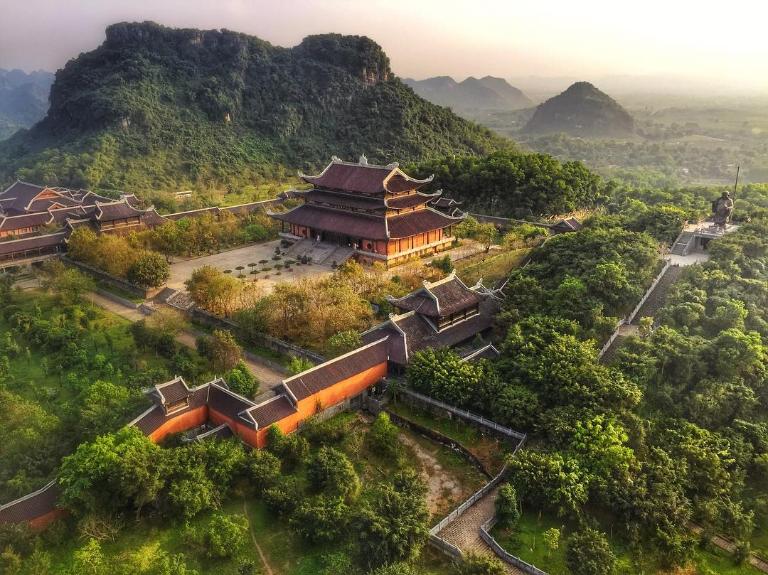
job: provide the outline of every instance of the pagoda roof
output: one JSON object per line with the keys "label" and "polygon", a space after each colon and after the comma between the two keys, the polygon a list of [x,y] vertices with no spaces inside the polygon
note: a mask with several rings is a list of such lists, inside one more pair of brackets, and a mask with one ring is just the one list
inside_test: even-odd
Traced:
{"label": "pagoda roof", "polygon": [[373,240],[398,239],[453,225],[462,221],[463,217],[454,218],[429,208],[387,218],[304,204],[286,212],[269,214],[276,219],[297,225]]}
{"label": "pagoda roof", "polygon": [[413,194],[404,195],[385,199],[385,203],[387,207],[395,209],[404,209],[428,203],[431,199],[439,197],[442,193],[442,189],[431,194],[427,194],[422,192],[417,192]]}
{"label": "pagoda roof", "polygon": [[440,229],[457,224],[465,219],[464,215],[457,217],[448,216],[431,208],[427,208],[422,210],[414,211],[388,218],[387,219],[389,238],[395,239],[404,238],[435,229]]}
{"label": "pagoda roof", "polygon": [[56,508],[56,503],[61,493],[61,489],[55,479],[40,489],[8,503],[0,506],[0,524],[5,523],[19,523],[32,520],[40,517],[50,512]]}
{"label": "pagoda roof", "polygon": [[[61,194],[53,189],[17,180],[0,194],[0,198],[13,201],[4,202],[4,210],[20,213],[26,212],[35,199],[44,191],[48,190],[61,197]],[[40,211],[43,211],[48,208],[44,208]]]}
{"label": "pagoda roof", "polygon": [[415,311],[410,311],[396,315],[391,315],[388,320],[363,333],[363,343],[378,340],[383,336],[388,336],[388,349],[391,362],[406,366],[412,355],[422,349],[431,348],[451,347],[474,337],[492,326],[497,304],[492,298],[486,298],[480,304],[479,313],[440,330],[425,316]]}
{"label": "pagoda roof", "polygon": [[144,210],[139,210],[133,207],[124,199],[123,200],[106,203],[96,202],[95,220],[100,221],[108,221],[142,216],[145,212]]}
{"label": "pagoda roof", "polygon": [[401,298],[389,300],[394,306],[402,310],[413,311],[432,317],[442,317],[447,316],[478,304],[482,298],[475,290],[465,285],[456,275],[454,271],[445,278],[434,282],[424,281],[423,287]]}
{"label": "pagoda roof", "polygon": [[0,256],[5,255],[22,252],[35,249],[50,247],[61,244],[63,245],[67,234],[64,232],[30,237],[8,241],[0,241]]}
{"label": "pagoda roof", "polygon": [[42,213],[27,214],[15,216],[0,217],[0,231],[13,231],[25,228],[45,225],[53,221],[53,216],[48,212],[40,212]]}
{"label": "pagoda roof", "polygon": [[325,208],[305,204],[288,211],[280,213],[269,213],[276,219],[297,225],[310,227],[327,231],[346,234],[346,235],[376,240],[381,239],[387,239],[386,221],[384,217],[380,217]]}
{"label": "pagoda roof", "polygon": [[318,187],[365,194],[398,193],[411,190],[415,190],[432,181],[433,176],[422,180],[412,178],[399,169],[398,164],[394,163],[385,166],[369,164],[363,155],[358,163],[345,162],[333,156],[331,163],[318,175],[312,176],[299,174],[303,180]]}
{"label": "pagoda roof", "polygon": [[388,361],[388,352],[387,337],[384,336],[361,347],[316,366],[299,374],[283,380],[283,386],[296,401],[300,401],[341,381],[384,362]]}
{"label": "pagoda roof", "polygon": [[279,394],[250,408],[249,413],[260,429],[265,428],[272,424],[293,414],[297,411],[287,396],[283,394]]}
{"label": "pagoda roof", "polygon": [[303,196],[306,200],[331,203],[340,207],[347,208],[356,209],[379,210],[383,211],[386,207],[385,201],[381,198],[365,196],[358,194],[353,194],[338,192],[334,192],[318,189],[313,189],[304,193]]}

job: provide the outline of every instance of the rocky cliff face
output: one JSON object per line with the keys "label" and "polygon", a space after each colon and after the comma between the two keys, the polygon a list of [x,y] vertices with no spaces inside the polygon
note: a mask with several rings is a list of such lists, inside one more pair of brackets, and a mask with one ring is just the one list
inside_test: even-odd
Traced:
{"label": "rocky cliff face", "polygon": [[[124,186],[136,182],[138,176],[127,175],[142,158],[150,180],[194,183],[203,177],[216,185],[240,180],[255,171],[270,171],[276,166],[317,168],[332,155],[354,158],[365,152],[373,162],[410,161],[432,156],[466,152],[481,153],[508,145],[489,132],[419,98],[392,73],[387,55],[371,38],[333,34],[310,36],[293,48],[278,47],[255,37],[226,30],[170,29],[151,22],[114,24],[108,28],[103,45],[74,59],[56,74],[48,117],[30,133],[14,139],[5,157],[0,149],[0,177],[40,170],[40,155],[63,184]],[[99,153],[102,167],[93,170],[94,154]],[[111,171],[104,172],[105,159]]]}

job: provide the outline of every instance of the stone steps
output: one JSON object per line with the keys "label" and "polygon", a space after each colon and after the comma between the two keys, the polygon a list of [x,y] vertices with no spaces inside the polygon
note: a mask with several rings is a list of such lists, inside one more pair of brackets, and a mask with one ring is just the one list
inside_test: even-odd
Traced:
{"label": "stone steps", "polygon": [[640,319],[646,317],[655,317],[666,302],[667,296],[671,287],[675,283],[682,273],[682,267],[673,265],[668,268],[657,284],[636,315],[632,322],[633,325],[639,324]]}
{"label": "stone steps", "polygon": [[682,232],[672,247],[670,253],[674,255],[678,255],[682,256],[686,254],[688,247],[694,236],[694,232]]}

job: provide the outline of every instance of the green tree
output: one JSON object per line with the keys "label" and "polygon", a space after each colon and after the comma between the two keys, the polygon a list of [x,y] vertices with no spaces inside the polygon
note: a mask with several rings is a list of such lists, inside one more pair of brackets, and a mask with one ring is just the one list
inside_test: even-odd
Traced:
{"label": "green tree", "polygon": [[287,370],[290,375],[296,375],[305,371],[313,367],[315,365],[308,360],[302,357],[298,356],[291,356],[290,360],[287,367]]}
{"label": "green tree", "polygon": [[235,366],[227,373],[224,379],[231,390],[243,396],[250,398],[255,396],[259,388],[259,383],[246,364],[240,359]]}
{"label": "green tree", "polygon": [[127,427],[115,433],[97,437],[93,442],[81,444],[73,454],[64,458],[57,480],[62,490],[61,499],[62,504],[77,514],[100,513],[113,509],[134,508],[138,514],[145,504],[155,501],[164,485],[165,477],[164,451],[150,441],[137,428]]}
{"label": "green tree", "polygon": [[300,503],[290,519],[290,526],[307,541],[311,543],[322,543],[326,544],[340,541],[345,536],[350,518],[350,509],[340,496],[320,496],[312,498],[306,498]]}
{"label": "green tree", "polygon": [[73,555],[73,573],[88,575],[104,575],[110,571],[110,567],[102,551],[101,546],[98,541],[94,539],[90,539],[84,546],[76,550]]}
{"label": "green tree", "polygon": [[427,522],[429,515],[425,502],[426,487],[415,472],[405,471],[396,475],[391,483],[386,483],[373,488],[361,505],[354,523],[354,528],[358,538],[361,560],[371,568],[394,562],[411,560],[416,557],[427,540],[428,534]]}
{"label": "green tree", "polygon": [[206,556],[213,559],[224,559],[234,557],[245,545],[249,527],[247,518],[239,515],[233,516],[215,513],[211,518],[205,529],[204,546]]}
{"label": "green tree", "polygon": [[543,537],[545,545],[547,549],[547,555],[549,556],[559,548],[560,541],[561,535],[561,530],[557,528],[550,528],[543,533]]}
{"label": "green tree", "polygon": [[496,516],[499,524],[502,528],[511,529],[516,527],[521,515],[519,504],[517,498],[517,493],[513,485],[506,483],[500,488],[495,502]]}
{"label": "green tree", "polygon": [[236,367],[241,360],[242,356],[242,349],[230,331],[217,329],[209,336],[201,336],[197,341],[197,349],[199,353],[210,361],[214,370],[219,373],[223,373],[231,370]]}
{"label": "green tree", "polygon": [[362,346],[362,340],[359,332],[355,330],[346,330],[337,333],[330,337],[327,342],[326,347],[329,357],[337,357]]}
{"label": "green tree", "polygon": [[457,570],[459,575],[503,575],[506,571],[502,563],[494,557],[470,553],[457,564]]}
{"label": "green tree", "polygon": [[307,469],[307,477],[312,488],[329,496],[354,497],[358,492],[360,485],[359,479],[351,462],[344,453],[331,447],[321,447],[311,460]]}
{"label": "green tree", "polygon": [[389,415],[385,412],[381,412],[377,416],[368,433],[367,439],[373,450],[380,455],[388,457],[397,458],[402,450],[399,435],[399,430],[397,426],[391,422]]}
{"label": "green tree", "polygon": [[141,287],[148,288],[153,288],[161,286],[167,281],[170,276],[170,267],[165,257],[158,253],[154,252],[144,252],[132,263],[127,272],[127,279],[131,282]]}
{"label": "green tree", "polygon": [[569,539],[566,554],[566,564],[573,575],[612,575],[615,571],[615,557],[604,534],[591,528],[587,528],[582,531],[573,534]]}

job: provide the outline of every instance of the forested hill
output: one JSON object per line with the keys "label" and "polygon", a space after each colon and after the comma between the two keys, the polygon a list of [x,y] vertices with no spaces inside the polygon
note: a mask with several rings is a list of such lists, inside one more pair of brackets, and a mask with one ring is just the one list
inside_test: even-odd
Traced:
{"label": "forested hill", "polygon": [[622,137],[631,135],[634,130],[634,119],[618,102],[588,82],[577,82],[570,86],[567,90],[539,105],[534,114],[525,127],[525,132],[537,134],[560,132],[582,137]]}
{"label": "forested hill", "polygon": [[309,36],[293,48],[276,47],[255,37],[224,30],[173,29],[149,22],[116,24],[108,27],[103,45],[72,60],[56,74],[48,115],[40,124],[0,144],[0,180],[19,178],[47,183],[94,188],[141,189],[177,189],[183,186],[236,186],[291,169],[315,170],[335,155],[353,159],[364,153],[372,162],[413,161],[456,153],[481,154],[511,145],[509,141],[424,100],[393,75],[385,52],[367,37],[332,35]]}
{"label": "forested hill", "polygon": [[48,95],[54,76],[50,72],[38,71],[27,73],[17,69],[9,70],[0,69],[0,139],[6,138],[21,128],[29,127],[43,118],[48,107]]}
{"label": "forested hill", "polygon": [[433,103],[461,111],[480,110],[516,110],[533,106],[533,101],[517,88],[512,86],[502,78],[487,76],[481,78],[469,77],[459,83],[449,76],[439,76],[422,80],[404,79],[405,83],[414,89],[417,94]]}

